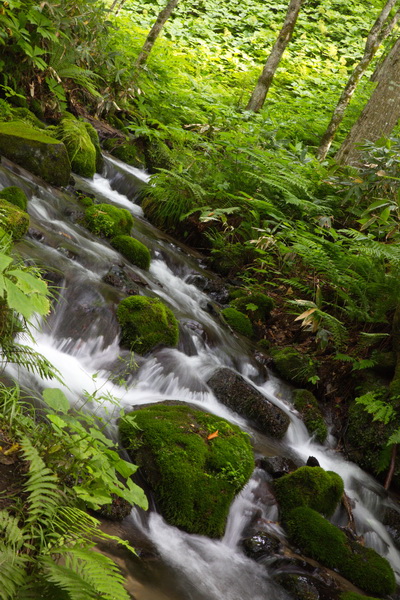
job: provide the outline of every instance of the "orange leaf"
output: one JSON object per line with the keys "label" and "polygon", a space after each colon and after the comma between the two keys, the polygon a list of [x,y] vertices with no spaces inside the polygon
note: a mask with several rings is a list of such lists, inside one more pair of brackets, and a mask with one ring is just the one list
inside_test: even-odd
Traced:
{"label": "orange leaf", "polygon": [[207,440],[210,440],[215,438],[218,437],[219,432],[217,429],[216,431],[207,436]]}

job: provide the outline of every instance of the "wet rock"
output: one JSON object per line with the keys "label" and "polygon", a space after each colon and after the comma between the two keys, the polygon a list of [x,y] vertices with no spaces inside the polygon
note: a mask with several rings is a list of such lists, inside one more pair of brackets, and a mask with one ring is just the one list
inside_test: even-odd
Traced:
{"label": "wet rock", "polygon": [[269,533],[262,531],[249,538],[245,538],[242,543],[245,553],[248,557],[256,560],[262,557],[275,555],[282,553],[282,545],[279,540],[270,535]]}
{"label": "wet rock", "polygon": [[141,286],[148,285],[139,277],[131,272],[127,272],[124,268],[118,265],[113,265],[103,277],[104,282],[115,287],[128,295],[134,295],[138,293]]}
{"label": "wet rock", "polygon": [[298,465],[291,459],[286,457],[280,456],[275,456],[273,457],[264,457],[258,461],[257,465],[268,473],[275,479],[278,474],[281,476],[297,469]]}
{"label": "wet rock", "polygon": [[[321,598],[319,591],[312,581],[307,576],[287,573],[283,573],[275,580],[284,588],[297,600],[320,600]],[[338,596],[332,596],[333,598]]]}
{"label": "wet rock", "polygon": [[92,511],[96,516],[100,516],[109,520],[114,521],[121,521],[125,518],[131,513],[133,506],[128,501],[121,498],[115,494],[112,494],[112,503],[110,504],[101,506],[98,510]]}
{"label": "wet rock", "polygon": [[266,434],[279,439],[283,437],[289,425],[289,417],[279,408],[266,399],[261,393],[244,380],[244,378],[227,368],[219,368],[207,382],[218,400],[242,416],[250,420],[259,429]]}
{"label": "wet rock", "polygon": [[395,543],[396,547],[400,549],[400,511],[393,507],[387,507],[384,514],[383,523]]}
{"label": "wet rock", "polygon": [[210,296],[210,298],[219,304],[227,304],[229,300],[229,293],[228,289],[222,280],[216,279],[210,279],[206,277],[199,274],[192,274],[187,279],[187,283],[194,285],[199,289]]}

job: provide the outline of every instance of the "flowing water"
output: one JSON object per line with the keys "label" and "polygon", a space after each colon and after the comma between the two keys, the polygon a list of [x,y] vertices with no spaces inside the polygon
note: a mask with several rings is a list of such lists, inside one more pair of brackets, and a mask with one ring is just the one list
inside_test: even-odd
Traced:
{"label": "flowing water", "polygon": [[[395,507],[379,484],[355,465],[347,462],[329,446],[321,446],[313,442],[292,407],[288,388],[271,375],[267,377],[252,358],[248,343],[232,335],[210,311],[210,298],[191,283],[194,278],[209,277],[197,257],[146,222],[137,200],[140,189],[149,182],[147,174],[107,157],[104,172],[90,181],[76,177],[76,188],[95,195],[98,200],[129,209],[136,219],[132,234],[151,248],[152,258],[150,270],[145,272],[131,265],[106,242],[95,237],[79,224],[80,207],[74,198],[48,186],[6,161],[0,169],[0,186],[19,185],[28,195],[31,227],[29,236],[18,244],[18,249],[25,258],[44,266],[55,283],[55,308],[46,323],[38,324],[35,349],[48,358],[60,372],[65,383],[64,390],[72,404],[80,404],[83,391],[111,394],[126,408],[167,399],[190,402],[239,425],[252,434],[257,455],[289,455],[300,465],[305,463],[309,455],[315,456],[323,468],[335,471],[343,477],[347,494],[353,502],[357,533],[364,536],[366,543],[388,558],[399,577],[400,573],[400,555],[380,520],[385,505]],[[239,546],[243,532],[255,517],[277,536],[285,536],[277,524],[277,507],[267,504],[261,492],[268,476],[260,469],[256,469],[251,479],[232,504],[224,538],[218,541],[187,534],[166,524],[160,515],[154,512],[144,515],[134,510],[124,523],[123,530],[128,538],[138,534],[156,549],[156,558],[133,561],[127,574],[128,582],[137,600],[287,600],[287,594],[272,581],[273,566],[262,565],[247,558]],[[119,331],[115,316],[115,306],[126,294],[102,280],[110,268],[123,264],[125,272],[135,280],[141,279],[140,293],[161,298],[169,305],[180,322],[180,342],[177,349],[162,349],[145,358],[137,357],[132,361],[128,353],[119,348]],[[290,416],[291,424],[284,440],[279,443],[251,430],[245,420],[217,401],[205,382],[220,365],[235,369],[271,401],[281,407]],[[58,385],[27,373],[9,368],[22,385],[39,392],[45,387]],[[338,524],[342,524],[343,516],[338,512],[333,519]],[[114,406],[109,402],[108,410],[112,413]]]}

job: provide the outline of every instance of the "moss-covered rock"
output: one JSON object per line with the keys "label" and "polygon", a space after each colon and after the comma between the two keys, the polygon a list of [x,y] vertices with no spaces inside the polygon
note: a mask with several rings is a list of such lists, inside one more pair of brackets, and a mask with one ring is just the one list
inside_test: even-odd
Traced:
{"label": "moss-covered rock", "polygon": [[17,107],[12,109],[13,120],[23,121],[29,125],[37,129],[45,129],[46,127],[44,123],[32,112],[27,108],[21,107]]}
{"label": "moss-covered rock", "polygon": [[270,353],[273,359],[275,367],[279,375],[288,381],[292,382],[299,385],[303,385],[309,382],[311,378],[317,376],[317,371],[316,364],[309,355],[300,352],[292,347],[285,347],[287,348],[276,349],[272,349]]}
{"label": "moss-covered rock", "polygon": [[242,290],[242,294],[231,302],[231,306],[242,312],[248,316],[252,323],[259,321],[265,322],[269,317],[274,305],[272,298],[260,292],[256,292],[245,294]]}
{"label": "moss-covered rock", "polygon": [[331,516],[336,508],[343,494],[344,489],[341,477],[334,472],[330,471],[326,471],[320,467],[313,467],[303,466],[293,472],[286,475],[274,481],[274,489],[281,511],[284,516],[289,514],[291,510],[300,506],[310,507],[318,512],[327,516]]}
{"label": "moss-covered rock", "polygon": [[314,436],[319,443],[323,443],[327,436],[328,430],[318,405],[317,399],[315,397],[309,390],[301,389],[296,389],[293,393],[293,402],[296,409],[301,415],[309,433]]}
{"label": "moss-covered rock", "polygon": [[24,211],[15,206],[6,200],[0,198],[0,225],[14,240],[18,240],[26,234],[28,230],[30,221],[29,219],[29,215]]}
{"label": "moss-covered rock", "polygon": [[339,596],[339,600],[379,600],[375,597],[367,596],[359,594],[355,592],[344,592]]}
{"label": "moss-covered rock", "polygon": [[117,318],[121,328],[121,341],[123,345],[140,354],[145,354],[158,345],[163,345],[173,347],[177,346],[179,333],[178,322],[172,312],[162,301],[157,298],[150,298],[143,296],[134,295],[126,298],[119,303],[117,310]]}
{"label": "moss-covered rock", "polygon": [[253,454],[248,436],[236,426],[219,417],[197,410],[185,405],[152,404],[134,412],[134,420],[139,430],[126,419],[122,419],[119,426],[122,441],[134,462],[140,466],[142,474],[153,489],[156,501],[163,515],[168,522],[191,533],[217,537],[223,534],[230,505],[234,497],[251,475],[254,465]]}
{"label": "moss-covered rock", "polygon": [[129,234],[134,222],[132,215],[127,209],[119,208],[109,204],[102,203],[88,207],[85,212],[85,223],[88,229],[94,234],[99,236],[112,238],[120,235]]}
{"label": "moss-covered rock", "polygon": [[28,199],[24,191],[20,188],[16,186],[8,186],[10,187],[3,188],[0,192],[0,199],[6,200],[10,203],[24,211],[27,209]]}
{"label": "moss-covered rock", "polygon": [[143,145],[146,168],[150,173],[154,173],[159,169],[172,169],[174,165],[172,157],[172,153],[168,146],[163,141],[156,138],[143,138]]}
{"label": "moss-covered rock", "polygon": [[20,165],[51,184],[60,186],[64,186],[68,185],[71,171],[71,167],[66,148],[63,143],[41,131],[28,126],[25,122],[11,121],[4,123],[0,123],[0,154]]}
{"label": "moss-covered rock", "polygon": [[382,557],[371,548],[367,548],[347,537],[345,533],[328,521],[317,512],[306,506],[301,506],[291,511],[285,522],[287,532],[292,543],[299,547],[304,554],[320,562],[327,567],[338,570],[338,572],[367,593],[376,594],[384,596],[393,592],[396,587],[394,574],[387,560]]}
{"label": "moss-covered rock", "polygon": [[120,160],[132,166],[139,168],[143,168],[145,163],[143,153],[138,146],[138,145],[133,142],[125,141],[120,138],[110,138],[104,142],[104,148],[114,156]]}
{"label": "moss-covered rock", "polygon": [[55,129],[55,136],[65,144],[71,163],[72,169],[75,173],[84,177],[92,178],[96,171],[96,149],[92,141],[85,123],[74,119],[72,115],[63,118]]}
{"label": "moss-covered rock", "polygon": [[249,318],[246,315],[232,307],[229,307],[222,310],[221,313],[224,319],[230,326],[233,330],[247,337],[253,337],[253,328]]}
{"label": "moss-covered rock", "polygon": [[274,404],[270,402],[256,389],[247,382],[239,375],[230,369],[226,368],[219,368],[207,382],[207,383],[219,401],[242,416],[252,421],[253,424],[265,434],[269,435],[275,438],[281,439],[285,433],[289,425],[290,421],[287,415],[278,407]]}
{"label": "moss-covered rock", "polygon": [[89,122],[84,122],[84,125],[89,136],[95,149],[96,155],[96,172],[101,173],[104,165],[104,161],[100,145],[99,137],[97,132],[93,126]]}
{"label": "moss-covered rock", "polygon": [[145,270],[149,269],[151,257],[149,249],[142,243],[134,238],[129,236],[121,235],[122,236],[117,236],[111,240],[111,245],[123,255],[128,260],[133,264]]}

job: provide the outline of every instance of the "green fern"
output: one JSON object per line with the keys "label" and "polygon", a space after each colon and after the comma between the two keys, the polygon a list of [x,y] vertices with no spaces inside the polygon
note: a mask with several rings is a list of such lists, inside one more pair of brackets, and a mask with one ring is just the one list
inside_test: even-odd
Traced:
{"label": "green fern", "polygon": [[366,411],[373,416],[373,421],[380,421],[386,425],[395,418],[396,414],[395,410],[392,405],[391,405],[377,397],[374,392],[367,392],[367,393],[355,399],[356,403],[363,405]]}

